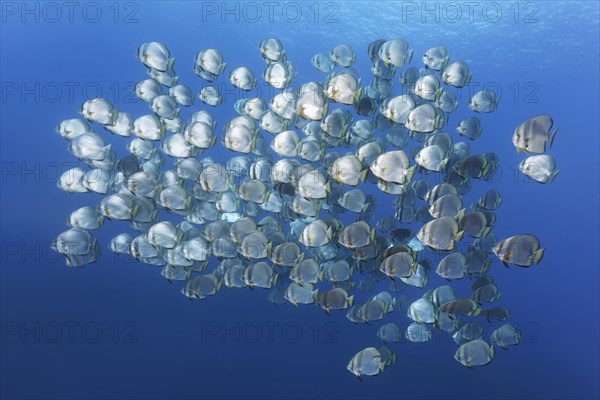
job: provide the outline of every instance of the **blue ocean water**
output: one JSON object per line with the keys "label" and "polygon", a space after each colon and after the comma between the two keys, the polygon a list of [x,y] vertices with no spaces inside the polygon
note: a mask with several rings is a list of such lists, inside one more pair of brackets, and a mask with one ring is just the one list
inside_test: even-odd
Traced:
{"label": "blue ocean water", "polygon": [[[4,399],[87,398],[548,398],[599,398],[599,131],[599,5],[595,2],[387,2],[30,2],[0,2],[1,156],[0,397]],[[404,37],[415,50],[412,65],[420,65],[420,55],[431,46],[446,45],[452,60],[465,60],[474,73],[473,89],[494,88],[502,97],[495,113],[481,115],[483,134],[471,144],[472,153],[498,152],[501,175],[494,182],[476,181],[463,203],[470,204],[483,192],[494,187],[504,196],[494,231],[499,238],[525,233],[536,233],[546,251],[542,263],[529,269],[505,268],[495,259],[489,271],[504,294],[499,304],[512,310],[512,322],[523,330],[523,343],[507,351],[498,349],[490,366],[469,370],[452,359],[457,346],[446,336],[436,334],[431,343],[415,344],[404,341],[392,346],[398,361],[378,376],[359,381],[345,369],[349,359],[367,346],[381,347],[375,325],[352,325],[341,312],[327,316],[318,306],[272,305],[263,290],[226,290],[207,300],[190,302],[179,293],[181,285],[168,283],[157,268],[116,257],[106,248],[111,237],[128,229],[125,223],[109,222],[96,233],[104,253],[96,263],[83,268],[69,268],[49,247],[73,209],[98,203],[100,196],[89,194],[70,195],[55,188],[57,174],[75,165],[66,143],[53,129],[63,119],[76,118],[80,104],[87,98],[102,96],[136,116],[150,111],[130,93],[135,82],[147,76],[134,54],[140,43],[156,40],[169,46],[180,79],[196,92],[203,83],[192,71],[193,58],[198,49],[220,48],[230,68],[244,65],[256,72],[263,97],[270,94],[260,78],[264,65],[257,44],[266,37],[279,37],[298,72],[297,83],[325,77],[310,65],[311,56],[348,42],[358,55],[355,67],[366,85],[371,77],[366,49],[372,39]],[[513,129],[525,119],[544,113],[551,114],[559,130],[551,150],[561,171],[554,183],[543,185],[526,181],[516,168],[524,156],[515,152],[511,140]],[[235,115],[232,105],[237,92],[224,93],[224,105],[212,111],[220,126]],[[461,119],[470,114],[464,97],[458,110],[450,116],[448,132]],[[378,216],[390,211],[392,197],[378,192]],[[128,139],[105,135],[121,157]],[[232,156],[218,143],[209,155],[223,161]],[[407,327],[408,319],[396,311],[385,318]],[[432,273],[428,290],[446,283]],[[467,296],[467,281],[455,284]],[[225,87],[226,75],[217,81]],[[196,102],[192,109],[206,108]],[[367,296],[357,293],[357,302]]]}

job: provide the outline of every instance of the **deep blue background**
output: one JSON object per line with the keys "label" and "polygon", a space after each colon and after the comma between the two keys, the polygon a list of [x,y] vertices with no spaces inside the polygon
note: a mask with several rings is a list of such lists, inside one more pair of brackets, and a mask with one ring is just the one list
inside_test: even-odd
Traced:
{"label": "deep blue background", "polygon": [[[21,14],[23,3],[2,3],[0,68],[2,85],[1,136],[2,183],[1,206],[2,259],[0,288],[2,331],[0,361],[0,397],[5,398],[465,398],[599,398],[599,264],[598,253],[599,191],[598,4],[594,2],[482,3],[470,18],[464,5],[458,22],[449,21],[456,11],[438,3],[438,14],[422,14],[420,3],[320,3],[318,18],[313,3],[295,3],[303,12],[298,23],[291,5],[283,15],[284,2],[278,5],[270,23],[267,5],[260,3],[262,14],[254,24],[255,9],[238,3],[238,13],[224,14],[221,2],[208,5],[217,9],[216,15],[208,15],[200,3],[94,3],[103,13],[94,24],[94,8],[79,2],[71,20],[64,5],[60,16],[42,3],[27,3],[30,8],[39,7],[37,14]],[[507,352],[499,351],[489,367],[468,370],[452,359],[456,346],[443,339],[427,344],[400,343],[394,347],[399,362],[379,376],[360,382],[344,369],[352,354],[367,346],[379,346],[375,326],[352,326],[341,312],[328,317],[317,307],[272,306],[264,291],[224,290],[206,302],[189,302],[179,293],[180,285],[169,285],[154,268],[116,258],[106,249],[98,263],[79,269],[68,268],[47,246],[62,229],[69,212],[84,205],[96,205],[100,196],[66,194],[53,186],[57,169],[66,170],[74,160],[66,149],[67,143],[53,132],[61,119],[75,118],[81,101],[96,96],[94,87],[118,107],[138,116],[149,111],[144,104],[126,99],[132,83],[145,78],[144,67],[135,59],[135,50],[141,42],[157,40],[168,45],[183,83],[197,91],[203,82],[192,73],[193,55],[202,48],[219,47],[230,67],[247,65],[260,77],[265,66],[256,47],[261,39],[278,36],[299,72],[298,82],[324,77],[310,66],[311,55],[348,42],[358,54],[357,66],[365,85],[371,79],[365,50],[370,40],[402,36],[416,49],[412,65],[419,65],[422,52],[431,46],[446,45],[453,60],[465,60],[474,72],[473,83],[491,84],[503,91],[498,112],[480,116],[485,130],[480,139],[471,144],[473,154],[494,151],[500,155],[502,176],[496,183],[476,182],[465,204],[493,186],[504,195],[494,231],[499,238],[534,232],[547,250],[543,262],[530,269],[505,269],[496,261],[489,270],[504,294],[500,304],[512,310],[513,322],[524,329],[527,342]],[[527,182],[514,169],[524,155],[516,155],[510,138],[515,127],[525,119],[541,113],[551,114],[559,131],[551,151],[561,172],[554,184],[543,185]],[[108,223],[97,235],[104,250],[111,237],[128,228],[123,223]],[[234,115],[231,97],[214,114],[220,126]],[[239,344],[234,335],[206,335],[208,327],[221,331],[221,322],[232,328],[239,324]],[[468,113],[463,97],[460,109],[451,116],[448,131]],[[106,135],[121,155],[127,140]],[[407,317],[396,312],[387,316],[386,322],[407,323]],[[93,343],[81,333],[85,325],[91,338],[98,326],[103,334]],[[380,194],[378,212],[384,212],[392,197]],[[499,20],[495,22],[495,8],[488,8],[487,21],[482,14],[483,7],[500,6]],[[218,142],[213,157],[230,156]],[[262,328],[262,337],[253,344],[255,323]],[[268,337],[268,324],[275,324],[272,344]],[[76,323],[72,342],[66,325]],[[301,338],[292,344],[295,328],[300,328]],[[443,283],[434,275],[428,289]],[[63,335],[52,343],[57,325]],[[457,285],[466,296],[466,281]],[[136,21],[124,22],[130,11]],[[72,99],[67,86],[75,85]]]}

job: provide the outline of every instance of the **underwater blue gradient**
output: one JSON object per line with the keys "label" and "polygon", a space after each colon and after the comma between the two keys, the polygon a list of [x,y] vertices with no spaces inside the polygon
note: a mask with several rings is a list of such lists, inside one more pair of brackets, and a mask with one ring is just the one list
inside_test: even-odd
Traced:
{"label": "underwater blue gradient", "polygon": [[[464,9],[462,17],[454,23],[447,3],[395,2],[339,2],[278,2],[271,23],[267,3],[249,3],[189,2],[92,3],[103,12],[96,23],[88,2],[79,2],[71,19],[64,7],[59,18],[42,3],[28,2],[35,14],[22,14],[25,2],[3,2],[0,29],[1,116],[0,120],[2,264],[0,270],[0,395],[1,399],[92,398],[184,399],[199,398],[475,398],[599,398],[599,336],[599,7],[597,2],[482,2],[471,18],[462,2],[451,3]],[[82,269],[69,268],[47,246],[65,228],[65,218],[76,208],[97,203],[101,196],[65,193],[55,187],[56,169],[66,170],[74,160],[53,128],[63,119],[76,118],[80,103],[97,88],[117,107],[138,116],[151,111],[128,93],[132,83],[147,77],[135,54],[138,45],[148,41],[161,41],[169,47],[182,82],[197,92],[204,82],[191,71],[195,52],[212,46],[221,50],[229,66],[218,82],[227,86],[227,74],[233,66],[248,66],[256,73],[263,96],[268,94],[261,77],[265,65],[258,51],[259,40],[272,36],[280,38],[299,73],[295,82],[325,78],[310,65],[311,55],[348,42],[358,54],[356,68],[367,85],[371,76],[365,50],[372,39],[404,37],[415,50],[412,65],[420,66],[422,53],[429,47],[445,45],[452,59],[466,61],[474,73],[473,81],[503,90],[497,112],[481,115],[483,134],[471,146],[473,155],[495,151],[500,157],[501,175],[496,182],[475,181],[463,204],[468,205],[493,186],[504,196],[494,231],[499,238],[525,233],[536,233],[546,251],[543,261],[530,269],[505,268],[495,259],[489,270],[503,294],[500,304],[512,310],[512,322],[524,330],[524,343],[507,351],[498,349],[491,365],[469,371],[452,358],[457,346],[439,335],[432,343],[415,344],[404,341],[390,346],[397,354],[397,362],[378,376],[359,381],[345,369],[350,358],[364,347],[382,345],[376,335],[377,326],[352,325],[341,311],[329,316],[316,306],[272,305],[263,290],[224,289],[208,300],[191,302],[179,293],[181,285],[163,280],[159,269],[116,257],[106,248],[111,237],[131,229],[123,222],[108,222],[96,233],[103,253],[99,261]],[[543,113],[552,115],[558,131],[551,151],[561,172],[554,183],[544,185],[527,182],[516,168],[525,155],[515,153],[511,140],[513,129],[525,119]],[[234,115],[232,93],[214,113],[220,135],[223,124]],[[452,127],[470,113],[463,97],[459,109],[451,115],[447,130],[459,141]],[[392,197],[374,190],[378,198],[376,217],[391,211]],[[102,133],[122,157],[128,139]],[[207,154],[222,162],[233,155],[218,144]],[[384,320],[406,325],[409,318],[395,311]],[[446,284],[432,272],[427,289]],[[468,281],[455,283],[458,292],[468,295]],[[406,290],[415,299],[419,290]],[[502,13],[494,23],[496,6]],[[192,109],[207,108],[196,101]],[[303,14],[295,23],[297,7]],[[357,303],[367,296],[357,292]],[[262,336],[254,341],[257,326]],[[399,88],[397,71],[393,89]],[[489,7],[486,19],[480,10]]]}

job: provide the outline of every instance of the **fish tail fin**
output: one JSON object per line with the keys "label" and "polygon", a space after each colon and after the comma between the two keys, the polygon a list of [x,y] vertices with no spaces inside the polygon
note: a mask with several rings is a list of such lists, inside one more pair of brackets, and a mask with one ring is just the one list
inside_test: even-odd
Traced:
{"label": "fish tail fin", "polygon": [[[297,128],[299,128],[301,127],[300,122],[301,124],[301,118],[298,114],[294,114],[294,115],[292,119],[291,125]],[[297,145],[296,147],[298,150],[299,146],[299,145]]]}
{"label": "fish tail fin", "polygon": [[319,202],[316,208],[316,215],[318,216],[320,213],[322,206],[323,202]]}
{"label": "fish tail fin", "polygon": [[462,238],[464,234],[464,231],[461,231],[457,233],[454,238],[456,241],[460,241]]}
{"label": "fish tail fin", "polygon": [[539,248],[534,254],[534,258],[533,260],[535,264],[538,264],[542,259],[544,254],[544,250],[543,248]]}
{"label": "fish tail fin", "polygon": [[111,116],[110,121],[111,121],[109,125],[113,125],[117,122],[119,113],[116,109],[111,112]]}
{"label": "fish tail fin", "polygon": [[326,231],[326,233],[327,237],[331,239],[333,236],[333,230],[331,226],[329,226]]}
{"label": "fish tail fin", "polygon": [[167,63],[167,70],[171,70],[174,64],[175,58],[170,58]]}
{"label": "fish tail fin", "polygon": [[219,70],[219,74],[223,73],[224,69],[225,70],[227,63],[222,63],[220,66]]}
{"label": "fish tail fin", "polygon": [[353,295],[349,297],[348,298],[348,305],[351,306],[353,305],[354,301],[354,295]]}
{"label": "fish tail fin", "polygon": [[110,152],[112,148],[112,144],[108,144],[107,146],[103,147],[104,152]]}
{"label": "fish tail fin", "polygon": [[502,293],[498,293],[495,299],[497,301],[499,301],[502,296]]}
{"label": "fish tail fin", "polygon": [[356,93],[355,96],[355,102],[356,102],[360,99],[362,92],[362,87],[360,87]]}
{"label": "fish tail fin", "polygon": [[258,132],[256,132],[252,137],[251,143],[250,148],[251,146],[251,152],[255,150],[256,146],[257,136],[258,138]]}
{"label": "fish tail fin", "polygon": [[90,251],[94,252],[95,255],[98,256],[101,254],[101,250],[99,246],[96,238],[95,237],[92,241],[92,250]]}
{"label": "fish tail fin", "polygon": [[133,220],[138,213],[140,207],[137,201],[133,208],[131,213],[132,217],[131,220]]}
{"label": "fish tail fin", "polygon": [[481,237],[486,237],[488,235],[492,228],[493,227],[489,226],[483,229]]}
{"label": "fish tail fin", "polygon": [[370,206],[370,203],[369,202],[365,202],[365,203],[362,207],[362,211],[364,212],[368,210]]}
{"label": "fish tail fin", "polygon": [[484,263],[482,270],[482,274],[485,275],[487,272],[491,263],[491,260],[486,260]]}
{"label": "fish tail fin", "polygon": [[269,242],[266,247],[267,254],[270,256],[272,253],[272,242]]}
{"label": "fish tail fin", "polygon": [[487,176],[490,170],[491,166],[492,165],[486,162],[486,164],[484,168],[483,169],[481,177],[482,176]]}
{"label": "fish tail fin", "polygon": [[473,316],[475,316],[476,317],[480,315],[481,311],[481,310],[482,309],[478,308],[474,311]]}
{"label": "fish tail fin", "polygon": [[473,76],[473,73],[469,73],[466,80],[465,81],[465,85],[469,85]]}
{"label": "fish tail fin", "polygon": [[490,358],[493,358],[495,354],[495,349],[494,345],[491,345],[490,348],[489,352]]}
{"label": "fish tail fin", "polygon": [[434,97],[435,95],[435,100],[438,100],[442,94],[443,93],[443,89],[441,86],[438,90],[437,89],[435,93]]}
{"label": "fish tail fin", "polygon": [[367,176],[369,169],[366,168],[360,173],[359,178],[361,182],[364,182]]}
{"label": "fish tail fin", "polygon": [[559,173],[560,171],[558,170],[554,170],[556,171],[553,171],[549,178],[549,181],[552,182],[553,182],[556,177]]}
{"label": "fish tail fin", "polygon": [[553,141],[555,136],[558,131],[558,128],[557,128],[548,135],[546,141],[547,139],[548,145],[551,149]]}
{"label": "fish tail fin", "polygon": [[457,223],[461,223],[465,217],[466,213],[466,209],[464,208],[460,210],[456,217]]}
{"label": "fish tail fin", "polygon": [[411,167],[407,170],[406,179],[406,181],[409,182],[411,181],[413,176],[414,176],[416,166],[415,165]]}
{"label": "fish tail fin", "polygon": [[449,158],[446,158],[441,161],[439,167],[440,165],[440,170],[444,171],[445,170],[447,169],[448,161],[449,163]]}

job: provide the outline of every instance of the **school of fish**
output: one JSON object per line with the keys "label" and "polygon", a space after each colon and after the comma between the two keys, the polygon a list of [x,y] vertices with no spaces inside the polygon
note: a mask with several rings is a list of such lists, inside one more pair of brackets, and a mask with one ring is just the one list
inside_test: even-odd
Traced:
{"label": "school of fish", "polygon": [[[150,106],[147,114],[136,116],[117,109],[105,98],[90,99],[81,104],[80,117],[61,121],[55,131],[68,141],[68,149],[82,164],[61,174],[56,186],[67,192],[103,194],[97,207],[86,206],[72,212],[67,219],[69,229],[59,234],[52,247],[66,257],[67,266],[79,267],[98,261],[101,249],[91,232],[100,228],[106,220],[128,221],[131,229],[114,237],[108,246],[114,253],[128,255],[147,265],[160,267],[165,280],[182,282],[181,293],[189,299],[205,299],[226,288],[263,288],[273,304],[316,305],[329,314],[341,309],[352,323],[369,325],[384,320],[375,333],[383,345],[364,348],[351,358],[346,368],[357,377],[376,375],[397,360],[391,347],[403,338],[415,344],[430,341],[434,331],[448,333],[458,346],[454,358],[468,368],[489,364],[497,347],[506,348],[522,341],[519,329],[510,323],[511,311],[496,305],[502,295],[488,271],[494,254],[503,264],[528,268],[540,262],[545,252],[535,234],[520,234],[498,241],[492,230],[503,198],[495,188],[479,192],[478,200],[469,206],[462,201],[477,180],[492,181],[500,164],[496,153],[471,154],[469,142],[483,134],[481,115],[497,110],[499,99],[492,90],[480,90],[466,100],[471,116],[449,127],[449,118],[459,105],[460,91],[469,85],[473,74],[465,62],[451,59],[444,46],[429,48],[423,55],[420,67],[410,66],[414,51],[403,38],[373,40],[367,49],[372,75],[367,86],[353,68],[357,55],[350,45],[342,44],[309,60],[320,78],[302,83],[295,82],[297,72],[277,37],[261,41],[259,51],[266,64],[263,72],[237,65],[224,79],[227,64],[219,49],[204,49],[195,54],[193,69],[204,85],[196,94],[201,105],[194,107],[195,91],[179,81],[170,52],[162,42],[147,42],[138,47],[137,58],[147,69],[148,77],[135,84],[135,95]],[[558,172],[553,156],[544,154],[556,135],[551,116],[539,114],[517,126],[512,138],[516,150],[534,154],[521,162],[519,171],[541,184],[553,181]],[[237,115],[226,121],[216,121],[210,110],[223,104],[217,80],[236,88],[240,98],[232,105]],[[405,289],[427,287],[431,271],[448,282],[411,300]],[[101,130],[127,139],[127,155],[119,158]],[[262,80],[276,92],[270,99],[249,96],[262,72]],[[456,293],[451,282],[470,277],[470,293]],[[490,334],[483,326],[495,322],[505,323]],[[202,153],[220,145],[219,156],[207,156]]]}

